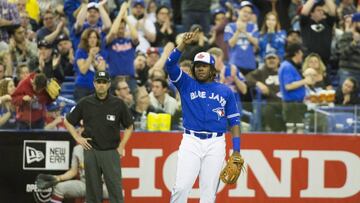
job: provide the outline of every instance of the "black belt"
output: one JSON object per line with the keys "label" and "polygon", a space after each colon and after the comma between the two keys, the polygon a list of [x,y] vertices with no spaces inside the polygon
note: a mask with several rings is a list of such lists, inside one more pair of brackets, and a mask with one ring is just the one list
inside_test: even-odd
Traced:
{"label": "black belt", "polygon": [[217,132],[213,133],[204,133],[192,132],[189,130],[186,129],[184,130],[185,134],[193,135],[199,138],[200,139],[207,139],[215,137],[221,137],[224,133]]}

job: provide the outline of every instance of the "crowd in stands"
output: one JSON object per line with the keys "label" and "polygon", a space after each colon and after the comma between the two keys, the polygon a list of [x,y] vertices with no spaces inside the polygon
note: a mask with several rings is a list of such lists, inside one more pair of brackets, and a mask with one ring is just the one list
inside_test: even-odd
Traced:
{"label": "crowd in stands", "polygon": [[[181,39],[184,32],[199,32],[197,39],[185,49],[180,60],[180,66],[183,72],[192,76],[192,61],[196,53],[203,51],[211,53],[216,58],[217,81],[228,85],[235,94],[240,112],[244,112],[246,102],[253,102],[260,98],[268,104],[261,106],[263,126],[273,131],[286,131],[286,123],[303,123],[304,115],[316,101],[311,97],[324,92],[335,95],[331,103],[338,105],[356,105],[360,103],[358,84],[360,80],[360,1],[356,0],[207,0],[203,1],[187,0],[132,0],[128,2],[121,0],[1,0],[0,8],[0,129],[36,129],[63,130],[64,107],[94,93],[93,79],[95,71],[102,70],[108,71],[112,79],[111,93],[125,101],[134,117],[135,122],[143,122],[142,117],[150,112],[171,114],[174,124],[181,121],[181,107],[178,93],[173,84],[169,81],[164,67],[167,57]],[[60,84],[70,83],[74,86],[70,95],[62,95],[56,100],[51,99],[45,90],[49,79],[55,79]],[[174,125],[172,129],[180,129]]]}

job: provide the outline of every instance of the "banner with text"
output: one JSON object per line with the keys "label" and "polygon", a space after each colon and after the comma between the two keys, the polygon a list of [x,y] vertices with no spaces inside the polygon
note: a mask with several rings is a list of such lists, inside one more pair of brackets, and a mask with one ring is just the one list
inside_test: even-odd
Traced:
{"label": "banner with text", "polygon": [[[221,183],[219,189],[216,202],[226,203],[235,202],[277,202],[315,202],[319,203],[344,202],[360,202],[360,136],[310,135],[285,135],[263,134],[248,134],[242,136],[241,153],[245,159],[247,165],[246,172],[241,175],[236,185],[228,186]],[[125,202],[134,202],[138,203],[145,202],[169,202],[171,189],[175,181],[177,152],[182,137],[180,133],[135,133],[128,142],[122,162],[123,181],[125,197]],[[200,194],[197,180],[189,196],[189,202],[198,202]],[[227,135],[227,152],[231,153],[231,142],[230,135]]]}

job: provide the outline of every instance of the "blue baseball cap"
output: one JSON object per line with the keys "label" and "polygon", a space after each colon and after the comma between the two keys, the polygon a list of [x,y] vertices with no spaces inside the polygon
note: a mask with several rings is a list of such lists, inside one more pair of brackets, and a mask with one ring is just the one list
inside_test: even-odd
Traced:
{"label": "blue baseball cap", "polygon": [[251,8],[253,11],[254,9],[254,8],[253,4],[249,1],[241,1],[240,3],[236,5],[237,10],[238,9],[241,9],[247,6]]}
{"label": "blue baseball cap", "polygon": [[208,64],[212,66],[215,65],[215,60],[213,56],[209,53],[205,52],[199,52],[201,53],[196,54],[194,58],[194,63],[199,63],[197,62]]}
{"label": "blue baseball cap", "polygon": [[138,5],[142,5],[140,6],[145,7],[145,1],[143,0],[134,0],[132,3],[132,7],[134,7]]}

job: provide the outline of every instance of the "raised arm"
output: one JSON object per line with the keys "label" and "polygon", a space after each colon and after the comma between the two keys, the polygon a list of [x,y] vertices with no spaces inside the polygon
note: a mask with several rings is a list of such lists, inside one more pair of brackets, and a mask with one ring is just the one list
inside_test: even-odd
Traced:
{"label": "raised arm", "polygon": [[121,6],[120,10],[111,27],[109,32],[106,36],[106,43],[108,44],[115,38],[120,26],[121,20],[124,19],[124,16],[128,7],[128,6],[127,2],[124,2]]}
{"label": "raised arm", "polygon": [[102,0],[104,1],[99,2],[99,11],[101,19],[103,23],[102,31],[103,30],[105,32],[109,31],[109,30],[111,27],[111,20],[107,12],[104,7],[104,6],[107,2],[107,0]]}
{"label": "raised arm", "polygon": [[74,26],[76,34],[78,32],[79,32],[81,28],[82,28],[84,23],[86,19],[87,11],[87,4],[83,3],[82,2],[80,9],[80,10],[76,18],[76,21]]}

